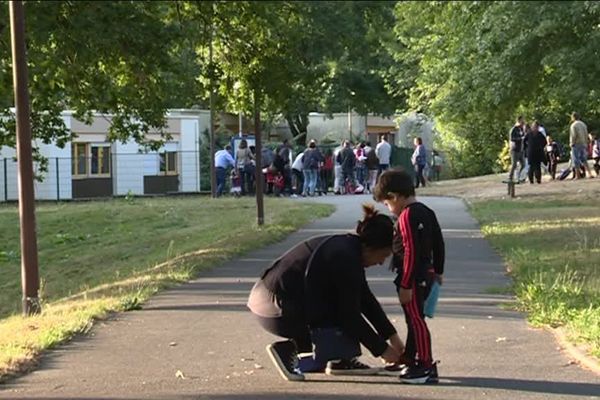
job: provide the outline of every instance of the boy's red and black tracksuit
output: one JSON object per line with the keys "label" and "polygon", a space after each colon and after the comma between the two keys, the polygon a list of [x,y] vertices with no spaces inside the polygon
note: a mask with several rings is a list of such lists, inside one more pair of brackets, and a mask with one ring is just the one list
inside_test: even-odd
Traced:
{"label": "boy's red and black tracksuit", "polygon": [[394,282],[397,288],[412,289],[412,297],[410,302],[402,305],[407,325],[408,332],[405,344],[406,348],[404,356],[410,360],[414,360],[424,367],[431,367],[433,360],[431,346],[431,336],[424,317],[424,302],[428,295],[435,275],[443,275],[445,255],[444,241],[439,223],[435,214],[431,209],[418,201],[407,206],[401,213],[397,221],[394,237],[392,267],[398,274]]}

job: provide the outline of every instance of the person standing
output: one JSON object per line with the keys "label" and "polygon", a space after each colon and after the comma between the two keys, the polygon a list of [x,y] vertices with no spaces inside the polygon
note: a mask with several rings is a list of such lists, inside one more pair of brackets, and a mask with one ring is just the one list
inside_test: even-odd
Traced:
{"label": "person standing", "polygon": [[227,169],[230,167],[235,168],[235,161],[231,154],[232,147],[230,145],[226,145],[225,148],[216,152],[214,158],[216,177],[216,185],[217,183],[216,194],[218,198],[222,195],[226,180],[227,174]]}
{"label": "person standing", "polygon": [[303,159],[304,153],[302,152],[297,155],[292,165],[293,182],[292,183],[292,196],[295,197],[303,193],[304,184],[303,165]]}
{"label": "person standing", "polygon": [[368,172],[368,184],[367,189],[369,193],[373,193],[376,184],[379,171],[379,161],[377,157],[375,149],[371,147],[369,142],[367,142],[367,146],[365,147],[366,153],[366,164]]}
{"label": "person standing", "polygon": [[600,140],[595,132],[593,132],[589,134],[590,138],[590,139],[592,147],[592,157],[594,161],[593,167],[596,173],[596,177],[600,177]]}
{"label": "person standing", "polygon": [[367,144],[363,141],[356,147],[354,151],[356,159],[356,178],[359,184],[366,188],[367,180],[367,176],[366,155],[365,148]]}
{"label": "person standing", "polygon": [[437,366],[433,361],[431,346],[431,335],[424,317],[424,301],[428,296],[432,285],[436,280],[441,286],[445,259],[445,245],[441,229],[434,211],[417,201],[411,175],[400,169],[393,169],[384,172],[379,178],[374,195],[376,201],[383,202],[392,213],[398,217],[394,238],[394,246],[392,262],[392,269],[399,274],[394,281],[405,316],[408,330],[405,352],[402,357],[407,366],[400,374],[400,380],[405,383],[421,384],[438,382]]}
{"label": "person standing", "polygon": [[379,161],[379,174],[388,169],[390,165],[391,152],[392,150],[391,145],[389,144],[385,135],[381,135],[380,139],[380,143],[376,146],[375,152],[377,157]]}
{"label": "person standing", "polygon": [[328,148],[325,154],[325,159],[319,171],[320,176],[321,192],[326,195],[328,192],[330,184],[331,184],[334,166],[334,158],[332,148]]}
{"label": "person standing", "polygon": [[309,143],[308,148],[304,151],[302,161],[303,159],[303,166],[304,182],[302,195],[314,197],[317,183],[319,163],[324,162],[324,157],[316,145],[316,141],[312,138]]}
{"label": "person standing", "polygon": [[510,145],[511,168],[509,175],[509,181],[513,180],[514,173],[516,169],[517,163],[519,163],[519,171],[517,175],[518,180],[525,165],[524,148],[525,126],[523,117],[519,116],[509,135]]}
{"label": "person standing", "polygon": [[582,167],[591,179],[592,177],[591,172],[587,160],[588,155],[587,151],[588,143],[588,132],[586,124],[581,119],[579,113],[573,112],[571,116],[569,143],[571,147],[571,158],[573,165],[576,179],[584,178],[583,177],[581,169]]}
{"label": "person standing", "polygon": [[425,166],[427,165],[426,150],[421,137],[415,137],[414,140],[415,149],[411,157],[411,161],[414,167],[416,176],[415,177],[415,187],[418,188],[421,184],[424,188],[426,185],[424,174]]}
{"label": "person standing", "polygon": [[[377,371],[358,361],[361,342],[374,356],[381,357],[388,362],[397,362],[404,345],[367,284],[364,268],[382,263],[391,253],[393,233],[393,223],[390,218],[379,213],[371,206],[363,206],[364,216],[357,226],[355,234],[338,234],[314,237],[297,244],[276,260],[262,274],[250,293],[247,305],[262,327],[270,333],[288,339],[267,345],[267,351],[282,377],[287,380],[298,381],[304,379],[303,372],[324,371],[330,375],[371,374]],[[313,353],[313,343],[315,355],[298,367],[298,352]]]}
{"label": "person standing", "polygon": [[546,138],[546,142],[545,151],[546,159],[548,163],[548,171],[551,177],[551,180],[555,180],[556,178],[557,165],[560,160],[560,151],[558,145],[549,134]]}
{"label": "person standing", "polygon": [[546,142],[545,136],[539,131],[539,127],[535,121],[531,126],[531,131],[527,133],[527,137],[526,140],[528,144],[527,151],[527,158],[529,162],[529,167],[528,176],[530,184],[534,184],[534,176],[537,183],[541,185],[541,165],[545,158],[544,149]]}
{"label": "person standing", "polygon": [[283,140],[282,144],[277,147],[276,152],[279,157],[280,161],[281,170],[280,171],[284,179],[284,191],[287,193],[291,193],[292,184],[291,179],[292,174],[291,167],[293,159],[292,149],[287,138]]}
{"label": "person standing", "polygon": [[242,139],[236,152],[236,164],[237,170],[241,179],[241,194],[244,195],[247,193],[252,191],[252,187],[254,178],[254,167],[252,163],[254,156],[252,152],[248,146],[246,139]]}
{"label": "person standing", "polygon": [[335,195],[340,195],[342,191],[343,181],[342,171],[341,158],[340,154],[344,147],[345,140],[341,145],[334,149],[333,153],[334,171],[334,182],[333,191]]}
{"label": "person standing", "polygon": [[345,139],[343,147],[338,156],[340,161],[342,176],[342,185],[345,186],[348,181],[352,187],[355,185],[355,174],[354,176],[356,162],[356,158],[354,153],[352,149],[352,143]]}

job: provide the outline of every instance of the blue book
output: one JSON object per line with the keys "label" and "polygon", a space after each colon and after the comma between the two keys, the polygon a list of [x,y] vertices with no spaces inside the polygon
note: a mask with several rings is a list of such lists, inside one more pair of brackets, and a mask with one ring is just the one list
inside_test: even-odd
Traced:
{"label": "blue book", "polygon": [[436,281],[434,281],[431,287],[430,293],[425,301],[424,306],[424,315],[430,318],[433,318],[435,313],[438,300],[440,291],[440,284]]}

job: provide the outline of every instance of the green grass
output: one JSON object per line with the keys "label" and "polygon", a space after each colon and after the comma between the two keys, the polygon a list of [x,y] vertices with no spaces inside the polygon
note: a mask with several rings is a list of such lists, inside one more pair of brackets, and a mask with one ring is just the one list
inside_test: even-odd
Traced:
{"label": "green grass", "polygon": [[333,210],[332,206],[301,203],[282,199],[265,199],[265,225],[257,227],[255,199],[212,199],[204,197],[120,199],[79,203],[39,204],[36,209],[43,314],[28,318],[19,317],[21,299],[18,212],[15,205],[0,205],[0,343],[0,376],[26,368],[41,350],[54,346],[79,332],[85,332],[96,318],[101,318],[109,312],[136,309],[148,297],[167,286],[193,278],[200,270],[214,266],[236,255],[278,240],[313,219],[329,215]]}
{"label": "green grass", "polygon": [[600,211],[596,201],[583,197],[579,199],[562,199],[558,196],[549,196],[549,199],[527,198],[516,201],[497,200],[474,202],[471,207],[473,214],[481,223],[483,233],[505,258],[514,281],[513,287],[520,308],[528,313],[529,320],[533,325],[565,326],[572,340],[587,347],[592,354],[600,358]]}

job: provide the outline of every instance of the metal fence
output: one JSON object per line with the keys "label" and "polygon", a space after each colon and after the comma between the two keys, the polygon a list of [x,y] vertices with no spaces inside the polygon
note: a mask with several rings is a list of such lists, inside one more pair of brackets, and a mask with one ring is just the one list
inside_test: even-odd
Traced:
{"label": "metal fence", "polygon": [[[197,193],[210,190],[210,171],[208,161],[208,154],[201,151],[168,151],[160,153],[133,153],[127,154],[109,153],[89,155],[74,155],[74,157],[48,157],[42,163],[34,162],[34,171],[36,179],[34,184],[36,200],[59,200],[119,196],[131,194],[136,195],[148,195],[186,193]],[[18,199],[18,167],[16,159],[12,157],[0,158],[0,201],[12,201]]]}

